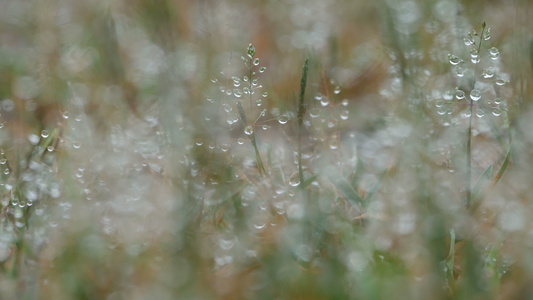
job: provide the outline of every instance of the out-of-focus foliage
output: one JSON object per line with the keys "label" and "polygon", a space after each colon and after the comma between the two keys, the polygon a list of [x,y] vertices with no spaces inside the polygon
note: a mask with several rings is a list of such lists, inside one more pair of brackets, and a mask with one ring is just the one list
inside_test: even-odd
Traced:
{"label": "out-of-focus foliage", "polygon": [[34,1],[2,0],[0,12],[0,297],[8,299],[521,299],[533,297],[533,233],[531,193],[533,174],[532,46],[533,6],[530,1],[455,1],[242,0],[200,1],[146,0]]}

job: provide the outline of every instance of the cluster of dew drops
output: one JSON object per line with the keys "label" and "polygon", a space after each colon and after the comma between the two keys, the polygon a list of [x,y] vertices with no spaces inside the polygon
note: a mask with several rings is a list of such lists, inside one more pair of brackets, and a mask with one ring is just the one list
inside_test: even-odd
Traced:
{"label": "cluster of dew drops", "polygon": [[[479,100],[482,98],[482,91],[476,87],[471,90],[467,98],[466,92],[457,86],[454,92],[446,92],[443,97],[444,101],[439,101],[436,103],[438,115],[444,115],[452,112],[449,108],[454,97],[459,101],[466,100],[472,107],[476,102],[478,107],[475,111],[476,116],[480,118],[486,116],[482,106],[488,105],[492,111],[492,115],[498,117],[502,115],[502,111],[505,110],[505,105],[499,95],[492,100],[487,100],[486,103],[481,104]],[[454,68],[453,73],[459,80],[465,77],[470,72],[472,77],[477,76],[477,69],[480,64],[484,49],[480,47],[478,43],[490,40],[491,36],[490,27],[483,31],[482,37],[473,29],[463,40],[465,46],[468,47],[470,60],[474,70],[470,70],[464,66],[465,61],[458,56],[452,54],[448,54],[448,61]],[[498,62],[500,55],[499,51],[496,47],[492,47],[487,50],[491,64],[480,72],[481,78],[473,78],[475,83],[479,79],[486,81],[491,81],[497,86],[502,86],[509,82],[498,76]],[[462,115],[467,118],[471,116],[470,110],[465,110]],[[495,93],[499,94],[498,89]]]}

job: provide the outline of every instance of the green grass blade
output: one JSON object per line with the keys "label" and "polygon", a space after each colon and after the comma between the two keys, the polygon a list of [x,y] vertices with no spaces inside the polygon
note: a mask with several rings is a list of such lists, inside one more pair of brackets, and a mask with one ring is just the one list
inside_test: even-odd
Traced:
{"label": "green grass blade", "polygon": [[512,147],[513,146],[510,146],[503,163],[499,171],[495,177],[493,181],[493,184],[495,184],[500,180],[507,168],[510,158]]}
{"label": "green grass blade", "polygon": [[359,205],[363,205],[364,201],[363,200],[350,184],[350,183],[343,178],[335,182],[334,183],[339,192],[344,196],[346,200],[356,208],[359,210]]}

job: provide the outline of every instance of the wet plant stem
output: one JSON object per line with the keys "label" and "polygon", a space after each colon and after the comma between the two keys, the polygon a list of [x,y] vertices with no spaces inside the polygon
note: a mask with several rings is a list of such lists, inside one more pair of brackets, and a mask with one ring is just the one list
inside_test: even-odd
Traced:
{"label": "wet plant stem", "polygon": [[[467,182],[466,191],[466,208],[470,210],[472,199],[472,182],[471,177],[472,169],[471,156],[472,130],[473,108],[473,100],[469,100],[469,122],[467,136],[466,155],[467,165],[466,184]],[[482,31],[480,35],[479,43],[477,51],[478,55],[480,55],[481,46],[483,39],[484,32],[487,24],[483,21],[482,27]],[[475,89],[476,81],[478,66],[479,62],[475,64],[472,90]]]}
{"label": "wet plant stem", "polygon": [[304,101],[305,91],[307,81],[308,65],[308,58],[306,58],[304,64],[302,71],[302,76],[301,80],[299,97],[298,108],[298,169],[300,182],[298,187],[304,188],[304,177],[302,163],[302,134],[303,120],[305,113],[305,105]]}
{"label": "wet plant stem", "polygon": [[[255,152],[257,165],[259,170],[260,175],[266,175],[266,171],[259,152],[257,145],[255,136],[255,132],[252,132],[249,137]],[[245,112],[241,102],[237,101],[237,106],[241,120],[243,124],[244,127],[248,126],[248,124]]]}

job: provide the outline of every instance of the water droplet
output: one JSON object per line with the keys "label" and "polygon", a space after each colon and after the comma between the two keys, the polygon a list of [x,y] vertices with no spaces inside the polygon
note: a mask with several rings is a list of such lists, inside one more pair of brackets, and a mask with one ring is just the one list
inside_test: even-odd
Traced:
{"label": "water droplet", "polygon": [[221,151],[223,152],[227,152],[229,149],[230,145],[227,143],[222,143],[220,146]]}
{"label": "water droplet", "polygon": [[341,87],[340,86],[336,86],[334,89],[334,94],[340,94],[341,90]]}
{"label": "water droplet", "polygon": [[336,136],[333,136],[329,139],[328,144],[330,149],[333,150],[337,150],[339,146],[339,141]]}
{"label": "water droplet", "polygon": [[289,185],[295,187],[299,185],[300,184],[300,180],[299,175],[300,174],[296,173],[294,175],[289,178]]}
{"label": "water droplet", "polygon": [[485,69],[482,74],[484,78],[492,78],[494,75],[495,71],[493,67],[488,67],[490,68]]}
{"label": "water droplet", "polygon": [[258,64],[259,66],[259,58],[255,58],[253,61],[253,65],[257,66]]}
{"label": "water droplet", "polygon": [[218,81],[218,79],[214,77],[211,77],[210,80],[212,83],[217,83]]}
{"label": "water droplet", "polygon": [[269,125],[262,125],[262,129],[265,130],[267,130],[271,128]]}
{"label": "water droplet", "polygon": [[500,98],[495,98],[494,100],[494,104],[497,104],[498,105],[502,103],[502,99]]}
{"label": "water droplet", "polygon": [[317,93],[314,98],[315,100],[320,101],[324,98],[324,95],[320,94],[322,93]]}
{"label": "water droplet", "polygon": [[328,98],[326,97],[324,97],[320,102],[321,106],[325,107],[328,106],[330,102]]}
{"label": "water droplet", "polygon": [[341,101],[341,105],[344,106],[348,106],[349,102],[348,99],[344,99]]}
{"label": "water droplet", "polygon": [[494,107],[492,110],[492,114],[497,117],[500,116],[501,116],[502,112],[502,110],[498,107]]}
{"label": "water droplet", "polygon": [[490,58],[493,60],[497,60],[499,56],[499,50],[495,47],[493,47],[489,49]]}
{"label": "water droplet", "polygon": [[481,97],[481,92],[477,89],[473,89],[470,93],[470,98],[474,101],[478,101]]}
{"label": "water droplet", "polygon": [[455,95],[458,100],[461,100],[465,98],[465,92],[459,89],[457,89]]}
{"label": "water droplet", "polygon": [[64,119],[68,119],[69,117],[69,115],[67,111],[63,112],[62,116]]}
{"label": "water droplet", "polygon": [[252,82],[252,86],[257,86],[258,82],[258,80],[257,79],[253,79]]}
{"label": "water droplet", "polygon": [[464,38],[464,43],[466,46],[470,46],[474,44],[474,41],[472,37],[470,36]]}
{"label": "water droplet", "polygon": [[229,104],[225,103],[223,105],[224,110],[228,113],[232,111],[232,108]]}
{"label": "water droplet", "polygon": [[470,50],[470,54],[471,58],[477,58],[479,55],[478,50],[474,48]]}
{"label": "water droplet", "polygon": [[483,110],[481,109],[477,109],[476,112],[476,116],[480,118],[482,118],[485,114]]}
{"label": "water droplet", "polygon": [[239,145],[243,145],[245,141],[243,138],[239,138],[238,137],[237,142]]}
{"label": "water droplet", "polygon": [[73,148],[78,149],[81,147],[81,142],[77,141],[73,141],[72,144]]}
{"label": "water droplet", "polygon": [[459,66],[458,66],[456,67],[455,68],[455,72],[456,76],[461,77],[463,77],[465,73],[465,70]]}
{"label": "water droplet", "polygon": [[250,89],[248,87],[244,87],[243,90],[244,94],[248,94],[246,95],[250,94]]}
{"label": "water droplet", "polygon": [[246,135],[252,135],[254,131],[253,132],[253,127],[250,125],[249,125],[245,127],[244,131]]}
{"label": "water droplet", "polygon": [[508,81],[501,79],[503,78],[497,78],[495,82],[498,86],[501,86],[506,84],[507,82]]}
{"label": "water droplet", "polygon": [[487,28],[484,34],[483,35],[483,39],[485,40],[489,40],[491,37],[491,33],[490,28]]}
{"label": "water droplet", "polygon": [[457,65],[461,63],[462,61],[459,57],[451,54],[448,54],[448,57],[450,64],[455,65]]}
{"label": "water droplet", "polygon": [[1,160],[0,158],[0,164],[3,165],[7,162],[7,159],[6,158],[2,158]]}
{"label": "water droplet", "polygon": [[343,120],[347,120],[349,117],[349,111],[347,110],[342,110],[340,114],[340,118]]}
{"label": "water droplet", "polygon": [[441,115],[445,115],[447,111],[447,108],[445,107],[438,107],[437,112],[437,114]]}
{"label": "water droplet", "polygon": [[53,152],[55,150],[53,146],[48,146],[47,149],[48,152]]}
{"label": "water droplet", "polygon": [[230,96],[232,94],[232,90],[228,88],[229,89],[225,90],[225,94],[228,96]]}
{"label": "water droplet", "polygon": [[41,131],[41,135],[44,139],[45,138],[49,137],[49,132],[47,130],[43,130]]}
{"label": "water droplet", "polygon": [[465,110],[462,114],[463,117],[468,118],[471,116],[471,112],[468,108],[467,110]]}
{"label": "water droplet", "polygon": [[289,118],[287,115],[283,114],[282,116],[281,114],[278,118],[278,122],[281,124],[286,124],[288,122]]}
{"label": "water droplet", "polygon": [[317,108],[313,108],[309,111],[311,118],[315,118],[319,116],[320,114],[320,109]]}
{"label": "water droplet", "polygon": [[262,100],[261,99],[257,99],[256,101],[256,105],[259,107],[262,106]]}
{"label": "water droplet", "polygon": [[241,97],[243,93],[242,90],[238,89],[234,89],[233,92],[234,95],[238,98],[240,98]]}
{"label": "water droplet", "polygon": [[6,170],[5,168],[3,173],[6,175],[7,175],[11,172],[10,171],[7,167]]}
{"label": "water droplet", "polygon": [[202,146],[204,143],[203,139],[199,138],[198,137],[195,141],[196,146]]}
{"label": "water droplet", "polygon": [[28,140],[29,140],[31,144],[35,145],[39,143],[40,137],[35,134],[31,134],[28,136]]}
{"label": "water droplet", "polygon": [[471,62],[474,64],[476,64],[480,62],[480,58],[479,56],[477,57],[473,57],[471,58]]}

